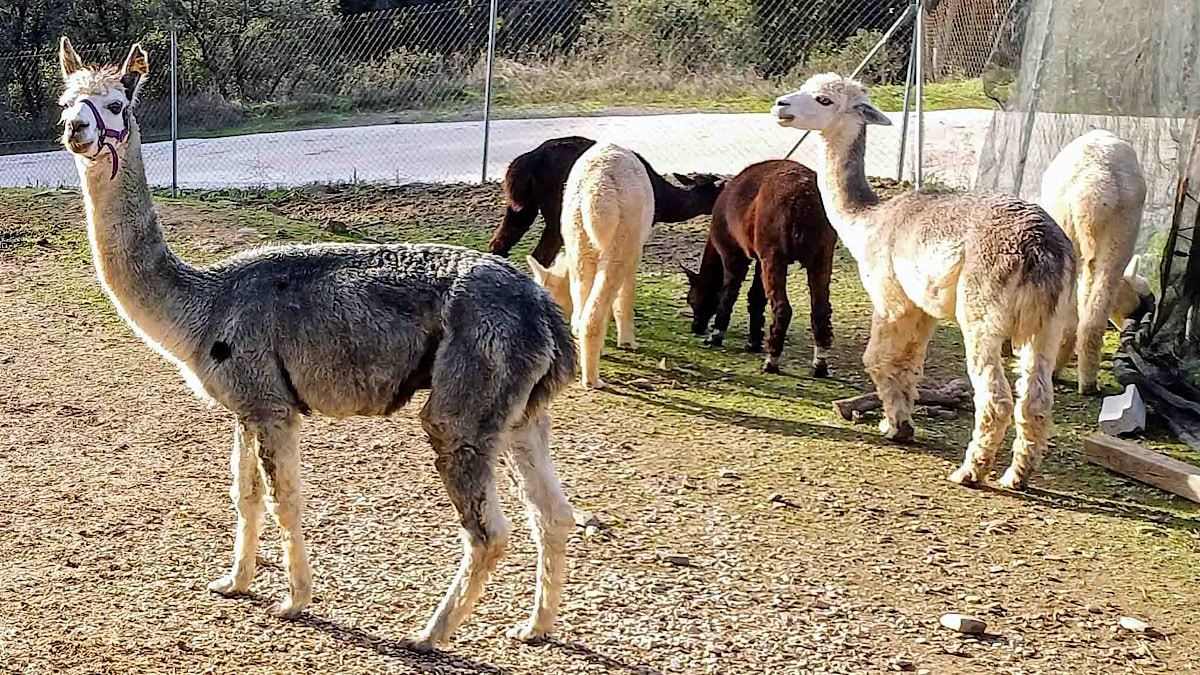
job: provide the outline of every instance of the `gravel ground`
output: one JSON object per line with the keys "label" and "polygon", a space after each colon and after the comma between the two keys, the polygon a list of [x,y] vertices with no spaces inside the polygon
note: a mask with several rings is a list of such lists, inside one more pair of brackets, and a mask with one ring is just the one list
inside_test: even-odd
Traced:
{"label": "gravel ground", "polygon": [[[944,480],[961,450],[969,415],[922,412],[920,445],[903,448],[882,443],[872,429],[834,421],[827,401],[866,384],[857,362],[865,333],[864,302],[845,256],[839,257],[837,380],[827,384],[794,374],[772,379],[751,374],[757,358],[658,340],[657,329],[683,330],[675,308],[638,310],[643,353],[606,357],[613,392],[567,391],[554,406],[556,463],[574,505],[597,514],[604,528],[573,533],[559,638],[536,648],[506,640],[503,631],[525,616],[533,590],[534,549],[520,530],[478,608],[447,652],[420,657],[400,649],[399,640],[425,621],[452,574],[460,553],[453,517],[416,418],[422,397],[390,419],[310,420],[303,437],[309,533],[318,601],[302,620],[281,623],[265,611],[284,591],[276,532],[267,526],[254,598],[228,601],[203,589],[229,563],[234,517],[227,495],[231,419],[195,400],[172,370],[119,323],[97,288],[82,244],[80,198],[59,192],[0,191],[0,547],[0,673],[882,673],[1173,673],[1193,671],[1200,662],[1196,611],[1197,515],[1195,507],[1089,467],[1077,458],[1078,430],[1060,420],[1058,447],[1036,489],[1022,495],[960,488]],[[286,194],[163,201],[159,210],[171,241],[193,259],[213,259],[270,238],[345,235],[482,242],[498,215],[495,189],[438,187],[380,193]],[[646,294],[677,288],[671,259],[695,254],[699,223],[665,229],[645,275]],[[986,634],[966,637],[937,625],[943,612],[966,612],[987,620]],[[930,360],[934,377],[962,369],[951,337],[940,337]],[[1096,403],[1059,391],[1063,414],[1094,420]],[[1122,615],[1145,619],[1159,634],[1133,633],[1116,628]],[[672,370],[653,372],[662,355],[677,361]],[[519,526],[517,506],[506,497],[506,510]]]}

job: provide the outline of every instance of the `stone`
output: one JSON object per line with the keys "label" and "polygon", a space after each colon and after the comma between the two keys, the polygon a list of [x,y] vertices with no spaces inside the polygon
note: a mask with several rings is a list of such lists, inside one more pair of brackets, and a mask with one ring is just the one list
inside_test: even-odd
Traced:
{"label": "stone", "polygon": [[579,509],[574,509],[573,514],[575,524],[579,527],[588,528],[593,527],[598,530],[603,527],[602,522],[591,512]]}
{"label": "stone", "polygon": [[986,631],[986,624],[983,620],[967,615],[955,613],[948,613],[942,615],[939,620],[942,626],[961,633],[968,634],[980,634]]}
{"label": "stone", "polygon": [[690,558],[686,555],[674,553],[659,553],[658,555],[659,560],[668,564],[680,567],[686,567],[690,566]]}
{"label": "stone", "polygon": [[1118,621],[1119,627],[1130,632],[1143,633],[1151,632],[1148,623],[1136,618],[1127,616],[1121,616]]}
{"label": "stone", "polygon": [[637,378],[629,382],[630,386],[641,389],[648,390],[653,389],[653,384],[649,379],[645,378]]}
{"label": "stone", "polygon": [[669,357],[662,357],[658,363],[658,368],[661,370],[668,371],[674,369],[675,364],[673,359]]}
{"label": "stone", "polygon": [[1146,425],[1146,410],[1144,402],[1135,384],[1129,384],[1122,394],[1103,398],[1098,424],[1100,430],[1107,434],[1115,436],[1144,430]]}
{"label": "stone", "polygon": [[731,470],[723,468],[717,471],[718,477],[725,479],[733,480],[737,480],[741,478],[740,476]]}

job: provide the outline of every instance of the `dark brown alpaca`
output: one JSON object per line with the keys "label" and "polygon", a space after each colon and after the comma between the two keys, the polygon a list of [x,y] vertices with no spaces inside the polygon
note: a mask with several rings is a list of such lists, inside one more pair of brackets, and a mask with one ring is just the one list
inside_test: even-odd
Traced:
{"label": "dark brown alpaca", "polygon": [[[561,216],[564,187],[569,173],[575,161],[596,142],[582,137],[572,136],[547,140],[533,150],[518,156],[507,168],[504,184],[507,207],[504,219],[494,232],[488,247],[489,252],[505,257],[532,225],[540,209],[545,223],[544,231],[531,254],[542,266],[550,266],[562,246]],[[678,174],[672,174],[684,187],[672,185],[653,169],[645,159],[638,155],[647,170],[652,183],[655,199],[655,222],[681,222],[711,212],[724,180],[709,174],[698,174],[693,178]]]}
{"label": "dark brown alpaca", "polygon": [[714,205],[712,224],[698,274],[686,269],[690,287],[687,300],[693,311],[692,332],[702,336],[714,314],[713,329],[706,343],[722,345],[734,304],[752,258],[758,263],[747,299],[750,321],[747,351],[762,351],[765,306],[770,301],[773,318],[763,371],[771,373],[779,372],[779,362],[792,313],[786,290],[788,265],[797,261],[807,270],[811,307],[811,325],[815,341],[812,371],[817,378],[829,375],[826,359],[832,340],[831,313],[829,290],[836,234],[827,217],[819,193],[816,174],[811,169],[789,160],[772,160],[751,165],[730,181]]}

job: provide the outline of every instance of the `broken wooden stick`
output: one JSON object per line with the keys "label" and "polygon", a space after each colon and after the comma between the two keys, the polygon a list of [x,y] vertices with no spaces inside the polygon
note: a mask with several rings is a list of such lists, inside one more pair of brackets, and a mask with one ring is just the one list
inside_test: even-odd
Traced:
{"label": "broken wooden stick", "polygon": [[[970,409],[973,397],[972,391],[963,379],[955,379],[937,388],[918,388],[918,397],[916,403],[920,405],[933,405],[942,407]],[[851,421],[866,412],[883,407],[876,392],[849,398],[833,401],[833,408],[844,420]]]}
{"label": "broken wooden stick", "polygon": [[1147,449],[1135,443],[1099,432],[1084,439],[1084,457],[1092,462],[1133,479],[1146,483],[1196,502],[1200,502],[1200,468]]}

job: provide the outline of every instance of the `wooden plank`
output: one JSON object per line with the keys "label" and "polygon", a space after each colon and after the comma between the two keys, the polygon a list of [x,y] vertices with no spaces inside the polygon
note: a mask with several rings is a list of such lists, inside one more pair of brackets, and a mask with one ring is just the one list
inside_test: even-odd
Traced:
{"label": "wooden plank", "polygon": [[1086,438],[1084,442],[1084,455],[1086,459],[1121,474],[1200,503],[1200,468],[1147,449],[1135,443],[1098,432]]}

